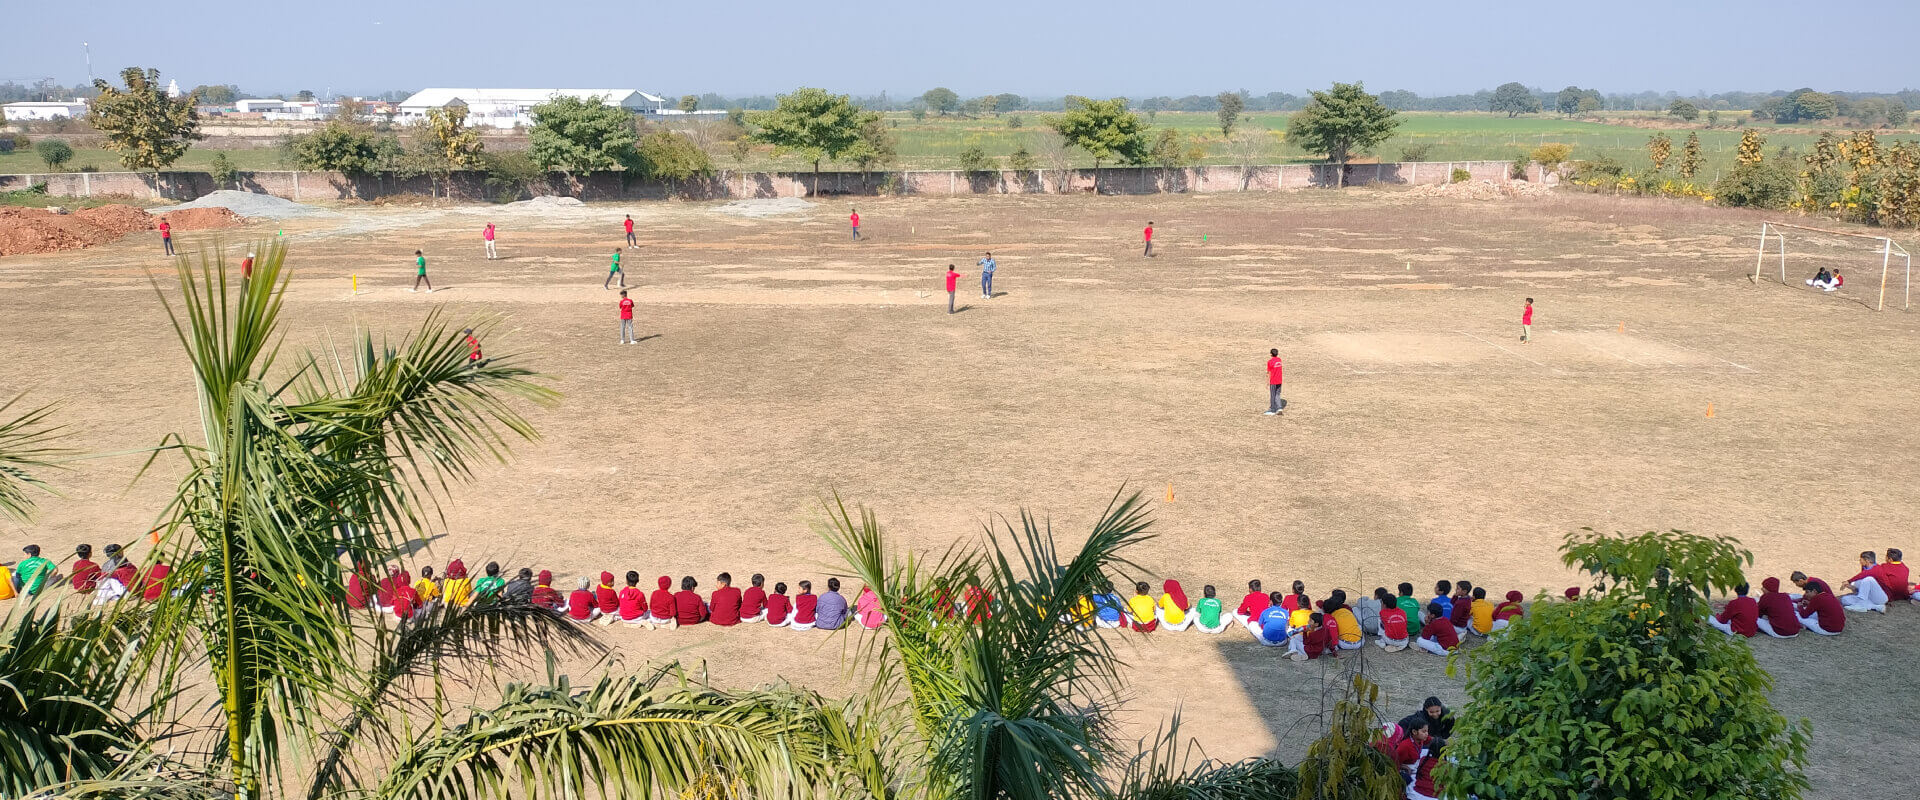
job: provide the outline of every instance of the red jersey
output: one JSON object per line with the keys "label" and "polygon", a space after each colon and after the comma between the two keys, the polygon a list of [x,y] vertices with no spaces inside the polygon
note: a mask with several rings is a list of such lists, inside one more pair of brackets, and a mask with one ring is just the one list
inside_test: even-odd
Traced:
{"label": "red jersey", "polygon": [[1890,561],[1864,570],[1846,581],[1850,584],[1869,577],[1874,578],[1886,592],[1891,601],[1909,597],[1909,571],[1904,563]]}
{"label": "red jersey", "polygon": [[1149,226],[1144,229],[1143,233],[1145,241],[1151,241],[1153,237],[1153,228]]}
{"label": "red jersey", "polygon": [[766,605],[767,597],[766,592],[759,586],[750,586],[742,592],[740,614],[742,618],[751,618],[760,614]]}
{"label": "red jersey", "polygon": [[634,229],[634,221],[629,218],[624,221],[624,228],[626,233],[632,233]]}
{"label": "red jersey", "polygon": [[1243,599],[1236,610],[1236,615],[1248,617],[1250,619],[1256,618],[1271,605],[1270,597],[1266,593],[1258,592],[1249,592]]}
{"label": "red jersey", "polygon": [[1408,638],[1408,622],[1406,612],[1396,606],[1390,606],[1382,609],[1380,614],[1381,622],[1381,634],[1388,639],[1403,641]]}
{"label": "red jersey", "polygon": [[1454,596],[1453,605],[1450,611],[1450,621],[1456,628],[1466,628],[1470,625],[1472,617],[1471,612],[1471,606],[1472,600],[1471,596]]}
{"label": "red jersey", "polygon": [[1276,356],[1269,359],[1266,365],[1269,378],[1270,385],[1281,385],[1283,382],[1283,368],[1282,359]]}
{"label": "red jersey", "polygon": [[655,620],[663,621],[675,617],[676,613],[674,594],[670,587],[670,580],[662,576],[659,583],[660,588],[656,589],[650,596],[649,608],[650,614]]}
{"label": "red jersey", "polygon": [[776,625],[785,622],[790,611],[791,604],[788,597],[783,594],[774,594],[766,597],[765,605],[767,622]]}
{"label": "red jersey", "polygon": [[619,301],[620,319],[625,320],[629,320],[633,319],[633,312],[634,302],[629,298],[623,298]]}
{"label": "red jersey", "polygon": [[629,586],[618,590],[618,609],[621,620],[634,620],[646,615],[645,593],[640,588]]}
{"label": "red jersey", "polygon": [[812,624],[817,620],[815,615],[818,596],[810,593],[798,595],[795,599],[794,604],[793,622],[797,624]]}
{"label": "red jersey", "polygon": [[1522,325],[1531,325],[1533,314],[1533,307],[1529,305],[1524,308],[1522,318]]}
{"label": "red jersey", "polygon": [[619,606],[618,592],[609,584],[604,583],[596,587],[595,591],[596,605],[603,614],[617,613]]}
{"label": "red jersey", "polygon": [[81,559],[75,562],[70,579],[72,587],[75,591],[90,592],[95,590],[98,582],[101,578],[101,571],[95,563],[86,559]]}
{"label": "red jersey", "polygon": [[350,608],[363,609],[367,607],[367,595],[364,581],[360,575],[356,573],[351,574],[347,583],[346,602]]}
{"label": "red jersey", "polygon": [[706,617],[705,605],[698,594],[691,590],[683,590],[675,593],[675,616],[679,625],[683,626],[701,623]]}
{"label": "red jersey", "polygon": [[956,271],[950,270],[946,273],[945,279],[946,291],[951,293],[956,291],[957,281],[960,276]]}
{"label": "red jersey", "polygon": [[158,225],[158,229],[162,234],[164,238],[170,238],[170,224],[163,219]]}
{"label": "red jersey", "polygon": [[710,602],[710,620],[714,625],[729,626],[739,624],[741,617],[742,593],[740,589],[729,586],[723,586],[713,591]]}
{"label": "red jersey", "polygon": [[1801,626],[1793,602],[1785,592],[1773,591],[1763,593],[1757,601],[1757,612],[1759,617],[1768,620],[1774,632],[1781,636],[1792,636],[1800,632]]}
{"label": "red jersey", "polygon": [[594,594],[586,589],[576,589],[568,596],[567,614],[576,621],[584,621],[590,618],[595,605]]}
{"label": "red jersey", "polygon": [[1758,618],[1758,604],[1753,598],[1743,596],[1732,599],[1715,619],[1720,622],[1729,624],[1733,633],[1747,637],[1755,636],[1758,632],[1757,622]]}
{"label": "red jersey", "polygon": [[477,361],[481,359],[482,353],[480,345],[476,338],[471,335],[467,335],[466,342],[470,348],[470,360]]}
{"label": "red jersey", "polygon": [[858,228],[860,224],[860,216],[856,213],[850,214],[851,227]]}
{"label": "red jersey", "polygon": [[1427,797],[1439,797],[1441,790],[1434,780],[1433,771],[1439,759],[1430,755],[1423,758],[1420,762],[1412,788],[1416,792]]}
{"label": "red jersey", "polygon": [[414,615],[419,603],[419,597],[416,591],[409,585],[403,585],[396,588],[392,605],[396,618],[403,620],[409,619]]}
{"label": "red jersey", "polygon": [[493,225],[488,225],[483,232],[483,236],[486,241],[493,241],[495,238],[495,229]]}
{"label": "red jersey", "polygon": [[[147,570],[142,579],[142,596],[144,600],[151,601],[159,600],[164,591],[164,580],[170,573],[170,566],[163,564],[155,564]],[[364,608],[364,601],[359,607]]]}
{"label": "red jersey", "polygon": [[253,256],[247,256],[242,260],[241,267],[243,278],[251,278],[254,261]]}
{"label": "red jersey", "polygon": [[1450,651],[1458,647],[1458,637],[1457,632],[1450,620],[1443,618],[1435,618],[1427,623],[1420,633],[1420,639],[1432,639],[1438,643],[1445,649]]}

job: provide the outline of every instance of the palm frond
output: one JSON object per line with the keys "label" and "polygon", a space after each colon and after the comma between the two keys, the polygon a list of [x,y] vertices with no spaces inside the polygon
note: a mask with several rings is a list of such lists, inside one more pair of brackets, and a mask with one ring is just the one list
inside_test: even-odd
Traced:
{"label": "palm frond", "polygon": [[236,796],[233,787],[200,770],[161,753],[139,750],[128,754],[112,773],[96,776],[76,777],[38,787],[25,794],[8,796],[30,797],[36,800],[224,800]]}
{"label": "palm frond", "polygon": [[1096,800],[1272,800],[1293,795],[1298,785],[1298,775],[1279,761],[1256,757],[1234,762],[1223,762],[1205,757],[1196,743],[1179,737],[1180,716],[1177,712],[1167,725],[1158,731],[1150,746],[1137,753],[1114,780],[1095,795]]}
{"label": "palm frond", "polygon": [[28,488],[53,493],[51,488],[34,470],[58,468],[57,459],[72,453],[68,448],[52,447],[51,443],[66,435],[65,425],[50,424],[50,418],[60,405],[55,403],[17,412],[9,418],[9,411],[25,397],[24,392],[0,404],[0,514],[28,522],[36,506]]}
{"label": "palm frond", "polygon": [[603,797],[654,796],[655,792],[682,790],[714,775],[764,798],[834,796],[871,784],[870,776],[880,773],[880,753],[856,750],[863,738],[843,710],[806,691],[783,687],[727,694],[690,680],[676,665],[649,674],[604,677],[587,690],[576,692],[562,676],[548,686],[509,684],[495,708],[473,710],[465,721],[408,745],[387,768],[388,775],[375,794],[382,799],[427,798],[581,797],[592,791]]}
{"label": "palm frond", "polygon": [[0,627],[0,797],[25,797],[31,790],[63,781],[109,775],[119,766],[123,753],[140,741],[137,728],[146,712],[130,691],[131,646],[127,633],[104,614],[84,614],[63,618],[56,603],[25,600],[13,603]]}

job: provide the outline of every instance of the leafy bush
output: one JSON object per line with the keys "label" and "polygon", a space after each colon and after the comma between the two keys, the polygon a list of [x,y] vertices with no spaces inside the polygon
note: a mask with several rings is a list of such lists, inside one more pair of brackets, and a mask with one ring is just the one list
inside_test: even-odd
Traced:
{"label": "leafy bush", "polygon": [[1544,143],[1530,152],[1530,159],[1543,165],[1547,170],[1552,171],[1569,159],[1573,146],[1563,143]]}
{"label": "leafy bush", "polygon": [[1740,164],[1714,184],[1713,192],[1725,205],[1771,209],[1785,209],[1795,200],[1797,193],[1795,174],[1791,168],[1776,160],[1772,163]]}
{"label": "leafy bush", "polygon": [[1529,154],[1523,152],[1514,159],[1510,166],[1510,177],[1518,179],[1522,179],[1526,177],[1531,161]]}
{"label": "leafy bush", "polygon": [[1023,144],[1013,153],[1008,158],[1008,167],[1013,170],[1021,172],[1029,172],[1037,169],[1037,160]]}
{"label": "leafy bush", "polygon": [[1020,129],[1024,124],[1022,116],[1016,114],[1007,116],[1007,127],[1013,129]]}
{"label": "leafy bush", "polygon": [[1450,183],[1459,183],[1466,182],[1471,180],[1471,174],[1468,169],[1455,167],[1452,171],[1450,178]]}
{"label": "leafy bush", "polygon": [[237,171],[224,152],[216,152],[209,165],[209,172],[215,183],[217,188],[224,189],[233,184]]}
{"label": "leafy bush", "polygon": [[1625,166],[1620,162],[1605,155],[1572,162],[1572,179],[1576,182],[1609,181],[1618,179],[1625,174]]}
{"label": "leafy bush", "polygon": [[958,154],[958,161],[962,170],[970,172],[984,171],[994,168],[993,160],[985,154],[981,147],[977,145],[970,145]]}
{"label": "leafy bush", "polygon": [[655,130],[640,138],[637,147],[638,155],[644,174],[650,177],[682,180],[711,173],[711,163],[708,155],[684,135],[666,130]]}
{"label": "leafy bush", "polygon": [[546,172],[533,162],[525,151],[486,151],[483,155],[483,167],[487,174],[485,182],[494,200],[498,202],[511,202],[520,199],[546,178]]}
{"label": "leafy bush", "polygon": [[64,141],[57,139],[44,139],[34,145],[35,152],[50,170],[60,171],[74,157],[74,149]]}
{"label": "leafy bush", "polygon": [[1403,146],[1400,151],[1400,161],[1405,162],[1421,162],[1426,160],[1431,148],[1431,143],[1419,142]]}

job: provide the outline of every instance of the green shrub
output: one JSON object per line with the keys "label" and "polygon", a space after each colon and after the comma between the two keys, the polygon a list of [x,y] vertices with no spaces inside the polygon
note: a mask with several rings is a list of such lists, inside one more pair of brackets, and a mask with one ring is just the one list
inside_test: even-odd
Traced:
{"label": "green shrub", "polygon": [[1431,143],[1422,142],[1404,145],[1400,151],[1400,161],[1405,162],[1421,162],[1426,160],[1431,148]]}
{"label": "green shrub", "polygon": [[499,151],[489,150],[482,153],[483,167],[487,174],[485,181],[491,196],[497,202],[510,202],[521,199],[539,182],[546,178],[547,173],[532,161],[525,151]]}
{"label": "green shrub", "polygon": [[1471,180],[1471,174],[1468,169],[1455,167],[1452,171],[1450,182],[1455,183],[1459,183],[1466,182]]}
{"label": "green shrub", "polygon": [[1018,129],[1022,127],[1024,123],[1022,117],[1018,115],[1009,115],[1007,118],[1007,127],[1013,129]]}
{"label": "green shrub", "polygon": [[958,154],[958,161],[961,169],[970,172],[986,171],[994,167],[993,159],[987,156],[979,145],[970,145]]}
{"label": "green shrub", "polygon": [[1530,154],[1530,159],[1541,164],[1550,172],[1569,159],[1573,146],[1562,143],[1545,143],[1535,148]]}
{"label": "green shrub", "polygon": [[224,189],[232,185],[237,171],[224,152],[217,152],[213,157],[209,166],[209,172],[218,188]]}
{"label": "green shrub", "polygon": [[1515,158],[1510,166],[1510,177],[1515,178],[1525,178],[1529,167],[1532,162],[1528,154],[1522,153]]}
{"label": "green shrub", "polygon": [[1796,198],[1797,186],[1793,169],[1777,161],[1771,163],[1741,164],[1714,184],[1713,194],[1725,205],[1769,209],[1785,209]]}
{"label": "green shrub", "polygon": [[35,144],[34,149],[39,158],[45,163],[49,170],[56,171],[62,170],[67,163],[74,157],[74,149],[64,141],[57,139],[45,139]]}
{"label": "green shrub", "polygon": [[1038,168],[1037,160],[1028,150],[1025,145],[1021,145],[1017,150],[1008,157],[1008,167],[1013,170],[1021,172],[1029,172]]}
{"label": "green shrub", "polygon": [[1621,162],[1606,156],[1598,156],[1594,158],[1572,162],[1572,180],[1579,182],[1584,182],[1596,180],[1609,181],[1616,180],[1625,174],[1625,167]]}

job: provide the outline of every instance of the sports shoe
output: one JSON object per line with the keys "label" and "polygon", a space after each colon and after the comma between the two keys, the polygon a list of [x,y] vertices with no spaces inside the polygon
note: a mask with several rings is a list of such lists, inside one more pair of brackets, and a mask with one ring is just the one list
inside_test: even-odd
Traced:
{"label": "sports shoe", "polygon": [[1262,415],[1272,416],[1277,415],[1278,411],[1269,410]]}

